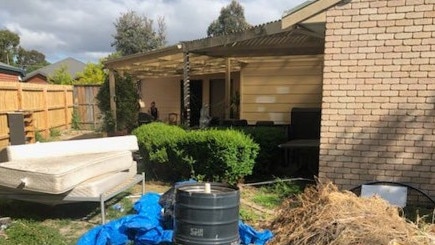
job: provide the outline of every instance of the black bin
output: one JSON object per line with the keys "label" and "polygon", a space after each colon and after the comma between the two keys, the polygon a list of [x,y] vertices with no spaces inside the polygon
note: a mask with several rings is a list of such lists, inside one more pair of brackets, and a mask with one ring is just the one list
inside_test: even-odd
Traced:
{"label": "black bin", "polygon": [[174,235],[174,240],[175,244],[188,245],[233,245],[240,244],[240,240],[238,228],[239,216],[239,205],[240,197],[239,190],[235,187],[231,187],[223,184],[215,183],[211,183],[210,188],[210,193],[206,193],[206,188],[204,183],[189,185],[179,187],[176,191],[175,202]]}

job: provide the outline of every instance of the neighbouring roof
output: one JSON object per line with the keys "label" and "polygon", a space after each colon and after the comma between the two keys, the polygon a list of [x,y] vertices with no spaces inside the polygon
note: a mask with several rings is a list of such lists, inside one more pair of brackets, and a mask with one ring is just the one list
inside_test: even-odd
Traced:
{"label": "neighbouring roof", "polygon": [[20,76],[24,76],[25,75],[25,71],[22,69],[17,67],[11,66],[7,64],[0,62],[0,72],[3,73],[12,74]]}
{"label": "neighbouring roof", "polygon": [[37,75],[41,75],[47,78],[48,77],[53,74],[56,70],[58,70],[64,66],[66,67],[68,72],[71,76],[73,78],[75,78],[78,72],[82,72],[86,65],[86,64],[80,61],[70,57],[68,58],[67,58],[49,65],[36,70],[26,75],[23,79],[24,82]]}

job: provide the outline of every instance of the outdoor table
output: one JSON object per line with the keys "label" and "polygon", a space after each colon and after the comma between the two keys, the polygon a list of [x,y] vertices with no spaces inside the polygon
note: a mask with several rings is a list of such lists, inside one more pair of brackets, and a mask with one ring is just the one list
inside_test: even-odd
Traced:
{"label": "outdoor table", "polygon": [[[298,153],[298,162],[294,157],[290,162],[289,156],[289,152],[291,149],[294,153],[296,151],[294,150],[313,149],[319,149],[320,143],[320,139],[294,139],[296,140],[291,140],[279,145],[279,147],[284,149],[285,159],[285,163],[287,167],[291,164],[295,165],[299,163],[303,160],[305,160],[309,163],[309,157],[307,153],[306,155]],[[304,167],[308,167],[310,174],[316,175],[318,171],[318,170],[304,164],[302,164],[306,166],[300,166],[301,168]]]}

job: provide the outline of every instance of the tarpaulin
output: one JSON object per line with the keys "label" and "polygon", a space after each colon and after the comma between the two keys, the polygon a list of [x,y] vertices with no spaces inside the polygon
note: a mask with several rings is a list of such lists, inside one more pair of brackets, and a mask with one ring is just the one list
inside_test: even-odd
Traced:
{"label": "tarpaulin", "polygon": [[[99,226],[93,228],[79,238],[77,245],[122,245],[131,242],[140,245],[150,245],[163,243],[167,244],[172,242],[173,234],[173,230],[165,229],[163,225],[162,210],[162,206],[159,204],[160,194],[151,192],[143,195],[134,205],[134,209],[137,214],[128,215]],[[249,244],[262,245],[267,243],[273,236],[271,231],[267,230],[259,232],[241,221],[239,223],[239,232],[241,244]]]}

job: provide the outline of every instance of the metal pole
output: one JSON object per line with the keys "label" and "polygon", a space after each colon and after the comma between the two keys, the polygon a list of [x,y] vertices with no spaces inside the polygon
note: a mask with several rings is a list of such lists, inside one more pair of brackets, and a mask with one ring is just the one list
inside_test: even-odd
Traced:
{"label": "metal pole", "polygon": [[225,82],[225,104],[224,102],[225,108],[225,119],[229,119],[230,118],[231,100],[231,72],[230,59],[228,58],[225,59],[226,63],[226,67]]}
{"label": "metal pole", "polygon": [[190,56],[189,52],[184,52],[184,58],[183,87],[183,96],[184,94],[183,103],[183,112],[182,112],[184,116],[183,121],[184,124],[190,126],[190,118],[191,114],[190,101],[190,79],[189,75],[190,69],[190,63],[189,56]]}

